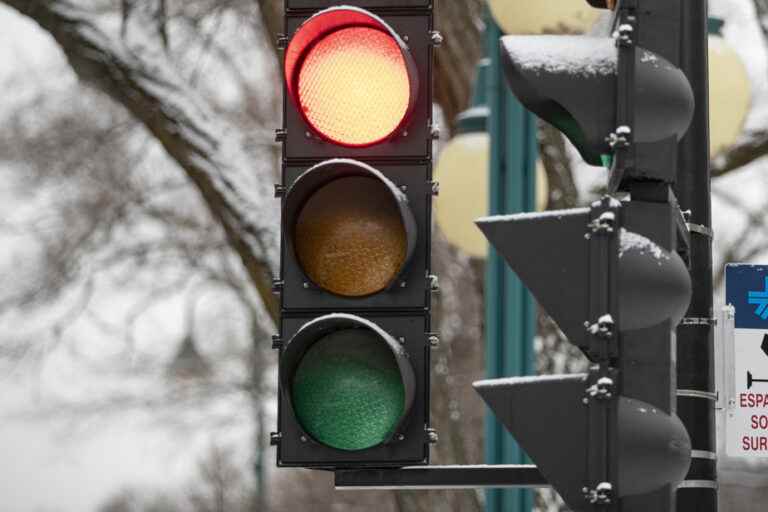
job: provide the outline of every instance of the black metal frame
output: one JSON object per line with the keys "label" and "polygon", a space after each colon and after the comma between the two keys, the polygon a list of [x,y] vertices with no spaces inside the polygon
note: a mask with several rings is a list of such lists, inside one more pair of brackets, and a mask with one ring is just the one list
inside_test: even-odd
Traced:
{"label": "black metal frame", "polygon": [[462,489],[471,488],[525,488],[546,487],[550,485],[534,465],[460,465],[454,466],[406,467],[394,470],[377,469],[335,472],[335,486],[337,490],[408,490]]}
{"label": "black metal frame", "polygon": [[[324,469],[345,468],[385,468],[429,464],[429,443],[437,438],[430,428],[429,405],[430,373],[430,348],[438,339],[431,331],[431,294],[436,288],[436,279],[431,274],[431,204],[436,188],[432,181],[432,143],[437,133],[432,120],[432,100],[433,48],[439,41],[433,31],[432,0],[350,0],[344,4],[367,9],[395,32],[413,58],[419,83],[418,94],[410,119],[402,128],[403,133],[379,144],[363,148],[347,147],[324,140],[313,133],[286,93],[284,97],[283,128],[277,131],[277,140],[283,143],[282,182],[275,189],[286,207],[286,193],[304,171],[323,162],[340,158],[357,160],[374,168],[407,197],[407,206],[413,214],[415,243],[412,256],[396,283],[378,294],[360,298],[341,297],[314,286],[303,273],[289,244],[290,227],[282,229],[280,276],[274,281],[274,290],[281,295],[280,334],[273,338],[273,347],[281,351],[303,324],[330,313],[345,313],[359,316],[375,323],[396,339],[403,338],[403,348],[413,367],[416,388],[413,404],[392,442],[357,452],[337,450],[313,441],[302,429],[291,410],[290,400],[282,386],[278,395],[278,430],[272,434],[272,443],[277,446],[277,466]],[[340,4],[330,0],[285,0],[284,35],[278,40],[278,47],[286,48],[291,37],[303,22],[319,11]]]}

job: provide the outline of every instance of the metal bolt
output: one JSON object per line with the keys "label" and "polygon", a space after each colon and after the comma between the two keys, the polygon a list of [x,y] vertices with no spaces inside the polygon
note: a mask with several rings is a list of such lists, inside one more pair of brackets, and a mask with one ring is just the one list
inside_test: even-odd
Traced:
{"label": "metal bolt", "polygon": [[405,337],[399,337],[397,338],[399,343],[401,344],[405,344],[406,340]]}
{"label": "metal bolt", "polygon": [[399,441],[403,441],[405,439],[405,435],[401,433],[397,435],[397,440]]}
{"label": "metal bolt", "polygon": [[399,285],[400,287],[401,288],[405,288],[407,287],[407,283],[406,281],[402,281],[402,283],[401,281]]}
{"label": "metal bolt", "polygon": [[300,438],[301,442],[306,443],[308,440],[306,436],[302,435]]}
{"label": "metal bolt", "polygon": [[303,284],[303,288],[305,289],[309,289],[310,288],[310,284],[308,282],[304,282]]}
{"label": "metal bolt", "polygon": [[436,47],[437,47],[441,46],[444,40],[444,39],[440,32],[438,31],[431,31],[430,34],[430,40],[432,44]]}
{"label": "metal bolt", "polygon": [[312,133],[308,131],[305,132],[305,136],[307,139],[311,139],[312,137]]}
{"label": "metal bolt", "polygon": [[430,335],[432,336],[429,336],[428,340],[430,347],[435,348],[439,347],[439,341],[440,343],[439,337],[435,335]]}
{"label": "metal bolt", "polygon": [[430,444],[436,444],[439,440],[439,436],[437,432],[433,429],[428,429],[427,434],[428,440]]}

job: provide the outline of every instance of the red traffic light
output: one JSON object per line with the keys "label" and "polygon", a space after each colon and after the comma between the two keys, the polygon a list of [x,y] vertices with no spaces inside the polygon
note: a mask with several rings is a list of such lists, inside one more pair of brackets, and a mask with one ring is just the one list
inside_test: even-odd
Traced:
{"label": "red traffic light", "polygon": [[285,62],[285,77],[289,95],[307,124],[321,137],[336,144],[351,147],[366,147],[382,142],[397,134],[407,122],[415,104],[419,85],[414,60],[400,36],[382,19],[362,9],[346,6],[331,8],[317,13],[301,25],[287,47]]}

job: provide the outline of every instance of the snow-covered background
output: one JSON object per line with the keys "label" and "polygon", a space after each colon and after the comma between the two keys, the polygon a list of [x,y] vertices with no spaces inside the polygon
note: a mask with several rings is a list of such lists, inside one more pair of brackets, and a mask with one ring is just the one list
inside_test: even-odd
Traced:
{"label": "snow-covered background", "polygon": [[[12,512],[41,511],[81,512],[93,510],[124,487],[161,492],[183,490],[197,477],[201,461],[215,449],[234,451],[233,461],[248,476],[254,463],[254,411],[249,394],[241,388],[250,376],[245,361],[252,342],[250,297],[239,297],[207,272],[226,267],[213,260],[221,257],[237,270],[239,263],[220,249],[221,240],[187,240],[180,225],[179,248],[211,242],[211,248],[194,256],[207,260],[196,269],[182,259],[157,257],[137,273],[135,264],[117,264],[119,239],[131,239],[122,250],[139,250],[138,240],[159,246],[169,238],[161,225],[139,214],[137,220],[120,225],[91,252],[96,258],[77,261],[59,298],[22,307],[3,308],[0,321],[0,428],[0,510]],[[49,129],[46,121],[59,115],[63,120],[58,129],[79,129],[68,122],[89,108],[88,118],[107,127],[116,120],[126,124],[126,117],[80,85],[56,42],[33,22],[0,4],[0,122],[5,134],[20,127],[44,143],[49,139],[36,128]],[[44,242],[80,219],[75,211],[68,217],[68,208],[79,204],[78,190],[68,190],[50,178],[36,179],[30,175],[41,172],[0,151],[0,280],[3,284],[0,302],[14,301],[14,295],[42,283],[41,266],[55,257]],[[197,83],[223,109],[242,107],[244,83],[253,90],[247,93],[264,96],[258,84],[275,73],[264,44],[254,44],[254,33],[243,33],[241,21],[221,16],[209,30],[226,50],[247,45],[250,51],[231,52],[234,60],[221,65],[208,49],[188,53]],[[168,188],[154,204],[157,208],[172,206],[186,215],[179,222],[206,217],[201,202],[155,142],[134,127],[128,125],[127,151],[137,155],[135,172],[143,185]],[[168,371],[190,333],[203,360],[212,367],[202,387],[171,375]],[[257,173],[273,167],[259,153],[252,167]],[[89,134],[74,134],[76,144]],[[274,101],[268,91],[263,103]],[[256,130],[256,143],[265,136]],[[92,151],[102,151],[97,140]]]}

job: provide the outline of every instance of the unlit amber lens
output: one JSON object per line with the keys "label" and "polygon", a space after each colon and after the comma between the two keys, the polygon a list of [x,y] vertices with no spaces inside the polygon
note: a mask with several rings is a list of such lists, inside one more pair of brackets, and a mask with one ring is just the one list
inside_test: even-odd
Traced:
{"label": "unlit amber lens", "polygon": [[335,180],[321,188],[313,194],[299,213],[295,227],[295,249],[299,262],[307,276],[320,287],[338,295],[353,297],[365,296],[382,291],[397,277],[406,257],[407,237],[399,210],[389,190],[377,179],[354,176]]}
{"label": "unlit amber lens", "polygon": [[398,128],[408,111],[411,91],[408,71],[399,44],[388,34],[370,27],[351,27],[334,32],[319,41],[308,53],[299,74],[298,83],[298,96],[300,105],[307,120],[319,133],[337,143],[350,146],[366,146],[386,139]]}

